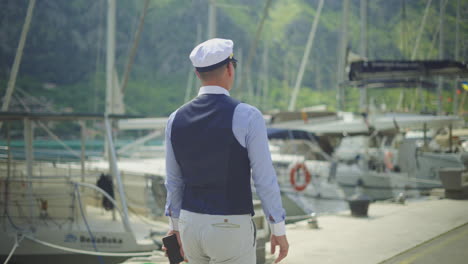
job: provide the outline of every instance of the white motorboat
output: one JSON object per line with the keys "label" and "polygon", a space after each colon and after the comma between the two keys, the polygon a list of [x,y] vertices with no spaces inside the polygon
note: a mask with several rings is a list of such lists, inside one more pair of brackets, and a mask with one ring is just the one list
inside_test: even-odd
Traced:
{"label": "white motorboat", "polygon": [[[361,117],[357,117],[351,114],[338,114],[334,120],[329,120],[289,121],[271,125],[276,128],[293,127],[298,130],[330,136],[339,136],[343,137],[333,154],[333,158],[328,158],[327,164],[336,164],[335,168],[324,174],[328,177],[328,182],[336,181],[345,193],[344,197],[348,197],[355,193],[357,187],[362,187],[364,193],[377,200],[394,198],[399,195],[412,196],[419,196],[422,191],[441,186],[438,174],[438,169],[450,167],[461,168],[466,167],[467,156],[459,151],[446,152],[425,147],[424,139],[405,139],[400,131],[404,129],[425,128],[437,128],[462,123],[460,117],[450,116],[404,115],[400,114],[373,116],[371,121]],[[308,164],[307,159],[303,160],[304,164]]]}
{"label": "white motorboat", "polygon": [[300,219],[313,213],[325,213],[343,210],[347,205],[344,203],[345,195],[332,176],[336,166],[329,154],[323,151],[316,138],[313,134],[302,131],[269,128],[268,131],[273,164],[275,169],[282,194],[284,207],[285,207],[288,217],[292,221]]}

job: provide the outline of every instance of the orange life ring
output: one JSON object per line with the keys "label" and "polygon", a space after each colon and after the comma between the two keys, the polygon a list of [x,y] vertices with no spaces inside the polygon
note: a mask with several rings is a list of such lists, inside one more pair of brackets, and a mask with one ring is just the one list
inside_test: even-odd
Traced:
{"label": "orange life ring", "polygon": [[393,153],[391,151],[387,151],[384,156],[384,163],[387,169],[392,170],[394,169],[393,160]]}
{"label": "orange life ring", "polygon": [[[293,187],[296,191],[303,191],[311,181],[311,175],[304,163],[297,163],[290,171],[290,182]],[[297,185],[296,182],[296,173],[301,169],[303,169],[305,174],[305,183],[301,185]]]}

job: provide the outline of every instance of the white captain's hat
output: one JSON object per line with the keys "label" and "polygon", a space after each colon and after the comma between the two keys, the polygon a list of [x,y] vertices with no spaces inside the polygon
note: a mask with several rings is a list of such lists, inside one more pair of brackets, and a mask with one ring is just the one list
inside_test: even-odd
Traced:
{"label": "white captain's hat", "polygon": [[237,61],[234,57],[233,52],[233,48],[234,44],[232,40],[227,39],[213,38],[202,43],[196,46],[192,51],[190,55],[190,59],[194,67],[200,72],[205,72],[213,70],[231,61],[235,63]]}

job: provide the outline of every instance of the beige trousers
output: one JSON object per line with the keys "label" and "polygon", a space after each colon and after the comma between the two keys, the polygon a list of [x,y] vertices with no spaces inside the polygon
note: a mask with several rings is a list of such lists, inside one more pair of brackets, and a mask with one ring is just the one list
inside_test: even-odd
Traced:
{"label": "beige trousers", "polygon": [[185,255],[190,264],[215,264],[219,263],[228,264],[254,264],[256,261],[256,232],[255,227],[250,215],[211,215],[195,213],[184,210],[182,210],[179,219],[179,230]]}

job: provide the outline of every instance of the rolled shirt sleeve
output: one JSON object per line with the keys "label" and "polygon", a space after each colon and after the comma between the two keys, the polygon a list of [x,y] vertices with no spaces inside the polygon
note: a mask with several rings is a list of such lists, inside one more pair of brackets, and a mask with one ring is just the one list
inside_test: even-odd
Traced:
{"label": "rolled shirt sleeve", "polygon": [[169,118],[166,128],[165,132],[166,168],[166,174],[165,185],[167,192],[165,211],[165,215],[170,217],[169,222],[171,230],[178,230],[178,220],[181,208],[184,185],[180,168],[175,158],[171,142],[171,129],[173,120],[175,116],[176,112],[174,112]]}

